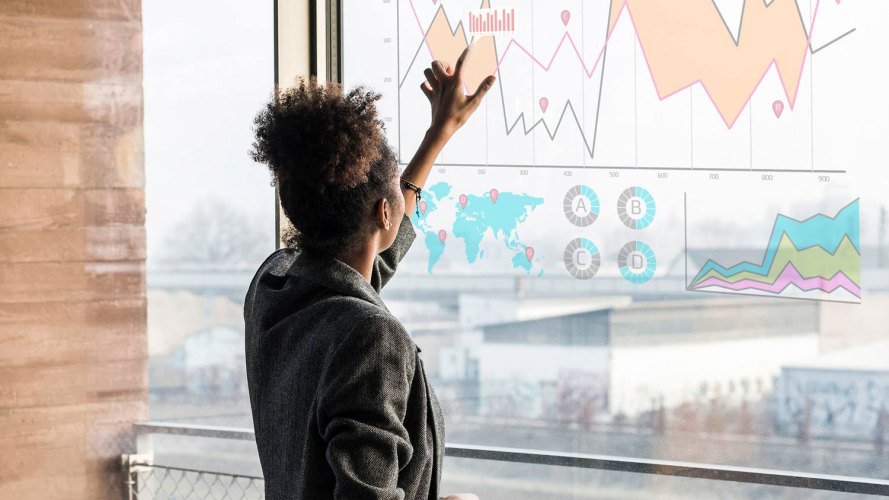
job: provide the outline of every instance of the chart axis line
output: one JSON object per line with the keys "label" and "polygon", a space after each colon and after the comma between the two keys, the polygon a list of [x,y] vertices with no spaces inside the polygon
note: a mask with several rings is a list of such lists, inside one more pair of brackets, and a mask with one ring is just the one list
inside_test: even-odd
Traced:
{"label": "chart axis line", "polygon": [[[581,170],[588,169],[611,170],[625,170],[672,171],[705,172],[711,171],[726,172],[787,173],[812,174],[846,174],[847,170],[835,169],[818,169],[817,170],[752,168],[710,167],[678,167],[626,166],[580,165],[520,164],[463,163],[437,163],[436,166],[450,168],[485,168],[490,167],[494,168],[543,169],[574,169]],[[407,162],[399,162],[399,166],[407,166]]]}

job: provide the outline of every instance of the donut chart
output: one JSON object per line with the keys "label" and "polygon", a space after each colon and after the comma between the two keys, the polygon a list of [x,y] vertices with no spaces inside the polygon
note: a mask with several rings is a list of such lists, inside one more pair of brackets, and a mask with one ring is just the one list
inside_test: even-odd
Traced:
{"label": "donut chart", "polygon": [[641,241],[631,241],[623,246],[618,254],[618,265],[621,275],[628,281],[634,284],[642,284],[652,279],[655,273],[657,264],[655,254],[651,247]]}
{"label": "donut chart", "polygon": [[620,219],[624,225],[631,229],[639,230],[647,227],[653,222],[656,212],[656,204],[654,199],[650,192],[644,188],[637,186],[633,186],[624,190],[619,197],[617,205],[617,212]]}
{"label": "donut chart", "polygon": [[585,238],[577,238],[570,241],[566,247],[564,254],[564,262],[567,270],[574,278],[584,280],[589,279],[595,276],[599,269],[601,264],[601,258],[599,250],[593,242]]}
{"label": "donut chart", "polygon": [[580,227],[587,227],[594,223],[598,218],[600,211],[600,202],[598,197],[594,190],[588,186],[584,185],[577,185],[568,190],[564,198],[563,207],[566,218],[574,225]]}

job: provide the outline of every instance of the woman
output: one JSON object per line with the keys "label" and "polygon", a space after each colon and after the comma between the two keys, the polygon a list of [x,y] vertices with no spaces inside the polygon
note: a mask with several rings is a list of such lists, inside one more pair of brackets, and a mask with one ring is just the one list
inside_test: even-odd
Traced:
{"label": "woman", "polygon": [[[285,237],[286,248],[276,251],[259,267],[245,299],[247,374],[254,425],[268,499],[438,499],[444,444],[443,420],[438,402],[427,381],[418,347],[377,295],[388,281],[416,235],[407,215],[413,212],[434,161],[444,145],[477,108],[494,81],[493,75],[484,80],[474,94],[465,95],[462,74],[468,48],[453,67],[435,60],[420,87],[432,103],[432,122],[416,154],[400,176],[393,152],[386,143],[374,104],[380,95],[357,89],[345,94],[339,86],[300,80],[295,87],[277,94],[256,118],[256,139],[252,153],[255,160],[268,164],[277,185],[282,207],[293,227]],[[452,500],[478,498],[470,494],[447,497]]]}

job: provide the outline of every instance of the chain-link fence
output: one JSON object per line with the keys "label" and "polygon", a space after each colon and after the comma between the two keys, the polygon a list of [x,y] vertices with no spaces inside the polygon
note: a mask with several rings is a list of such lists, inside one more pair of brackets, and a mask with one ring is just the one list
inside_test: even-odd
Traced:
{"label": "chain-link fence", "polygon": [[129,469],[128,478],[129,500],[255,500],[264,499],[264,478],[185,469],[181,468],[151,465],[136,465]]}

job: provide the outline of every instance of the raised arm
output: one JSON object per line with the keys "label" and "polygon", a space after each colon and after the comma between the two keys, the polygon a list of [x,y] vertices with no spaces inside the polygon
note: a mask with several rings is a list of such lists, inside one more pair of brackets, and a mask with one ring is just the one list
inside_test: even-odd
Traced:
{"label": "raised arm", "polygon": [[[484,79],[474,93],[467,95],[463,79],[464,65],[471,52],[471,45],[465,49],[456,62],[455,67],[451,67],[448,63],[436,60],[424,72],[426,79],[421,85],[422,90],[431,103],[432,113],[431,123],[417,151],[402,174],[402,179],[422,188],[426,182],[433,163],[447,142],[453,135],[469,118],[479,106],[484,96],[494,83],[495,77],[491,75]],[[405,200],[405,211],[408,215],[416,209],[416,193],[410,188],[404,188]]]}
{"label": "raised arm", "polygon": [[[431,123],[418,149],[402,174],[401,179],[422,188],[425,184],[435,159],[452,136],[469,118],[479,106],[482,99],[495,81],[493,74],[483,80],[474,94],[466,95],[463,79],[463,70],[465,62],[470,53],[470,46],[457,59],[455,67],[441,61],[435,61],[424,72],[426,79],[421,85],[421,89],[430,101],[432,112]],[[416,209],[416,192],[403,184],[405,207],[405,215],[400,223],[397,236],[390,248],[383,252],[375,259],[371,277],[371,284],[378,291],[389,281],[416,236],[409,218]]]}
{"label": "raised arm", "polygon": [[378,255],[374,262],[370,282],[373,288],[379,292],[384,285],[389,281],[394,274],[398,265],[417,236],[409,217],[410,212],[406,212],[401,221],[395,239],[390,247]]}

